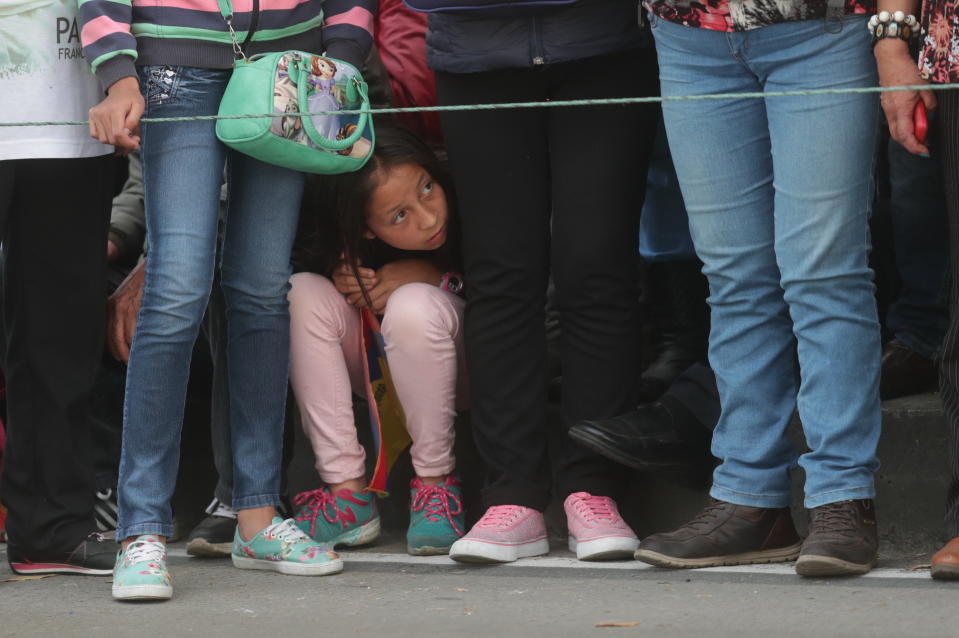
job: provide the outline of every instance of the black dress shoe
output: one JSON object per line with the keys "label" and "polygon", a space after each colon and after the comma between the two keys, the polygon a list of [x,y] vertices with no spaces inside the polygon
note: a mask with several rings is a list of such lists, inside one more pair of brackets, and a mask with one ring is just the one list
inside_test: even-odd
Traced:
{"label": "black dress shoe", "polygon": [[658,474],[668,479],[690,485],[701,486],[708,478],[716,462],[709,452],[712,432],[694,418],[681,402],[666,394],[660,401],[640,406],[634,411],[620,416],[580,421],[569,430],[570,437],[589,449],[622,465]]}
{"label": "black dress shoe", "polygon": [[675,568],[695,568],[747,564],[781,562],[795,559],[800,552],[801,542],[792,521],[789,508],[762,508],[743,506],[712,499],[710,504],[696,517],[673,532],[656,534],[643,539],[635,553],[635,559],[660,567]]}
{"label": "black dress shoe", "polygon": [[883,348],[881,364],[880,397],[885,400],[929,392],[936,390],[938,383],[938,371],[936,362],[913,351],[901,341],[894,339],[886,344]]}
{"label": "black dress shoe", "polygon": [[112,574],[118,550],[116,542],[99,533],[92,533],[71,550],[61,551],[35,551],[8,546],[8,558],[11,568],[15,573],[24,575],[41,574],[63,574],[108,575]]}

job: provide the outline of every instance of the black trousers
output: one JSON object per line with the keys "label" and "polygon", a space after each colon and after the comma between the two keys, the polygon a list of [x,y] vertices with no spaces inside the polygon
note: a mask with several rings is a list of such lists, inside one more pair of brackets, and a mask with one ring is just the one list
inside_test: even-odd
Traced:
{"label": "black trousers", "polygon": [[947,494],[944,522],[948,538],[959,536],[959,92],[950,90],[935,92],[939,103],[937,127],[934,152],[938,153],[942,161],[948,218],[951,272],[951,284],[949,304],[949,326],[943,343],[940,367],[940,390],[949,432],[949,451],[951,474],[951,482]]}
{"label": "black trousers", "polygon": [[111,156],[81,159],[12,160],[0,162],[0,235],[5,246],[3,316],[7,351],[3,365],[7,386],[7,440],[0,494],[9,512],[7,527],[10,554],[71,550],[94,528],[93,515],[94,483],[90,452],[89,398],[100,362],[105,331],[106,241],[112,195],[114,162]]}
{"label": "black trousers", "polygon": [[[472,398],[472,423],[476,444],[490,471],[484,495],[485,505],[512,504],[544,509],[552,498],[546,410],[547,371],[544,319],[547,283],[552,272],[561,327],[560,355],[563,379],[562,417],[565,429],[581,418],[619,414],[634,405],[638,374],[637,281],[638,225],[650,145],[656,129],[657,108],[633,105],[442,113],[442,122],[462,220],[467,298],[465,333]],[[651,49],[635,51],[543,67],[464,74],[437,73],[439,103],[454,104],[639,96],[657,93],[656,59]],[[560,498],[576,490],[612,496],[622,481],[617,466],[576,446],[564,433],[553,437],[552,472]]]}

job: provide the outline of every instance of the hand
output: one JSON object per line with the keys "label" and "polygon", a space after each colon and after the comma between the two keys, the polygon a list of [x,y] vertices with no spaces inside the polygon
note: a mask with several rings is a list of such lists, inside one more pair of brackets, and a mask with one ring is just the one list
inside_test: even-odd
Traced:
{"label": "hand", "polygon": [[139,122],[145,108],[144,98],[140,93],[138,80],[131,76],[119,80],[109,87],[107,97],[89,111],[89,135],[104,144],[111,144],[117,147],[117,153],[124,155],[139,148],[140,139],[139,132]]}
{"label": "hand", "polygon": [[334,285],[339,292],[345,296],[355,293],[360,293],[362,289],[360,283],[368,290],[374,287],[378,281],[374,270],[358,265],[357,271],[361,278],[358,280],[350,267],[345,263],[341,263],[332,274],[332,278]]}
{"label": "hand", "polygon": [[349,303],[362,307],[369,307],[375,314],[382,314],[392,293],[401,286],[408,283],[420,282],[438,286],[443,274],[431,261],[423,259],[405,259],[389,263],[380,268],[376,273],[378,281],[369,291],[368,295],[372,303],[368,306],[361,293],[357,292],[346,296]]}
{"label": "hand", "polygon": [[113,241],[108,240],[107,245],[107,259],[108,263],[112,263],[118,258],[119,254],[119,249]]}
{"label": "hand", "polygon": [[[917,102],[922,99],[928,112],[934,110],[937,104],[933,91],[922,91],[899,91],[883,93],[880,98],[889,126],[891,137],[910,152],[916,154],[929,155],[928,146],[919,142],[915,136],[914,125],[914,112]],[[929,83],[919,75],[916,62],[909,53],[906,43],[892,38],[887,38],[877,43],[875,53],[878,65],[881,86],[898,86],[925,85]]]}
{"label": "hand", "polygon": [[107,347],[113,357],[127,364],[136,326],[136,322],[142,296],[146,262],[142,260],[130,273],[108,299]]}

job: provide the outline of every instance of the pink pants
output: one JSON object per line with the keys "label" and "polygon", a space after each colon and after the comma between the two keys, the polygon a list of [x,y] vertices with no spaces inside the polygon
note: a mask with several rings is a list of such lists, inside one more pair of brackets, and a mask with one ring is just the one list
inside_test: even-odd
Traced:
{"label": "pink pants", "polygon": [[[324,276],[301,272],[292,277],[289,296],[291,319],[291,381],[305,431],[311,441],[320,478],[328,485],[362,477],[366,474],[364,449],[358,442],[352,406],[353,392],[366,398],[359,314]],[[430,284],[414,283],[402,286],[390,295],[381,325],[391,372],[407,421],[407,428],[413,442],[410,455],[418,476],[442,476],[455,468],[453,424],[457,407],[464,408],[468,405],[467,382],[463,352],[463,300]]]}

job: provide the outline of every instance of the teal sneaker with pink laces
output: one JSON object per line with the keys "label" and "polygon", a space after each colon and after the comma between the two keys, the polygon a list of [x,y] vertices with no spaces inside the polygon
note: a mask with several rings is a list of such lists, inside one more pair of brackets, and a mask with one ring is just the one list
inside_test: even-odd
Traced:
{"label": "teal sneaker with pink laces", "polygon": [[338,546],[356,546],[370,543],[377,539],[380,533],[380,521],[377,510],[375,495],[369,492],[352,492],[346,489],[341,490],[334,495],[325,487],[315,490],[301,493],[296,495],[293,502],[298,507],[294,518],[298,527],[313,539],[334,548]]}
{"label": "teal sneaker with pink laces", "polygon": [[232,559],[234,566],[243,569],[270,570],[285,574],[308,576],[319,576],[340,573],[343,569],[343,563],[339,556],[326,545],[315,541],[299,529],[292,519],[284,520],[275,516],[271,525],[260,532],[249,541],[243,541],[238,526],[235,534],[232,552]]}
{"label": "teal sneaker with pink laces", "polygon": [[418,476],[411,481],[410,522],[407,534],[407,550],[409,554],[419,556],[448,554],[453,543],[463,536],[465,524],[458,479],[451,475],[440,485],[426,486]]}
{"label": "teal sneaker with pink laces", "polygon": [[171,599],[173,592],[172,580],[166,566],[167,556],[165,545],[158,537],[150,535],[141,535],[128,545],[126,549],[118,553],[113,573],[112,594],[113,598],[119,600],[162,600]]}

